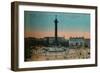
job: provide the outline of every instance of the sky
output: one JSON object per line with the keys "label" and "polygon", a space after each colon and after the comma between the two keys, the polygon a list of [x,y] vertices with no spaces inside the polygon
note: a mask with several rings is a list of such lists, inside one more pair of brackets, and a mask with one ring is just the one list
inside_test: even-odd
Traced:
{"label": "sky", "polygon": [[69,38],[72,37],[82,37],[89,38],[90,36],[90,14],[82,13],[69,13],[65,12],[67,13],[61,12],[47,12],[31,11],[24,11],[24,17],[25,37],[34,37],[38,38],[49,37],[47,36],[52,37],[54,37],[55,26],[54,19],[55,21],[55,16],[57,16],[58,24],[58,36],[61,37]]}

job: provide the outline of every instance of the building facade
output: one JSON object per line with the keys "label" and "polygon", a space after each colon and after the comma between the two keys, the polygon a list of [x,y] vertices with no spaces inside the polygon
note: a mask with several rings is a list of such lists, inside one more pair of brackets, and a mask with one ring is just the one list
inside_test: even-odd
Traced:
{"label": "building facade", "polygon": [[82,37],[71,37],[69,40],[69,47],[72,48],[82,48],[80,47],[84,48],[85,46],[85,39]]}

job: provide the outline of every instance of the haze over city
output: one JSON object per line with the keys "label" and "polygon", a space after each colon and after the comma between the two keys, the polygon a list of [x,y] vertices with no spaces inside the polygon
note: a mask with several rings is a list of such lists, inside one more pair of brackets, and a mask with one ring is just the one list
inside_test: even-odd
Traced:
{"label": "haze over city", "polygon": [[58,37],[65,37],[67,39],[71,37],[79,37],[90,38],[90,14],[78,13],[67,13],[51,12],[45,12],[29,11],[25,11],[24,15],[25,17],[25,37],[34,37],[38,38],[49,37],[54,37],[55,24],[54,23],[55,15],[57,15],[58,23]]}

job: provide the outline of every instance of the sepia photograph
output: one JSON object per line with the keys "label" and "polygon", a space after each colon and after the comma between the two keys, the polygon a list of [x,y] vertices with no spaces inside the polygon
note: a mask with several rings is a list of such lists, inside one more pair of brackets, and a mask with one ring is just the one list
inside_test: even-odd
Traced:
{"label": "sepia photograph", "polygon": [[86,13],[72,13],[52,12],[48,12],[30,11],[24,11],[24,28],[25,30],[24,35],[25,55],[25,61],[37,61],[52,60],[75,59],[86,59],[90,58],[90,53],[91,55],[90,48],[90,14]]}

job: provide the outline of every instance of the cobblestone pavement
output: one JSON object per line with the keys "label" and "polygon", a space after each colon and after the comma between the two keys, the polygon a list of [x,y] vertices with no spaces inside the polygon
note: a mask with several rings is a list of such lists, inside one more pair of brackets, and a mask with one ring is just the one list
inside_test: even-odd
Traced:
{"label": "cobblestone pavement", "polygon": [[[43,53],[41,52],[36,54],[32,54],[31,58],[27,60],[30,61],[39,61],[52,60],[58,60],[71,59],[86,59],[90,58],[90,49],[88,48],[78,48],[76,49],[67,49],[66,51],[60,52],[47,52]],[[40,52],[42,49],[39,49]]]}

